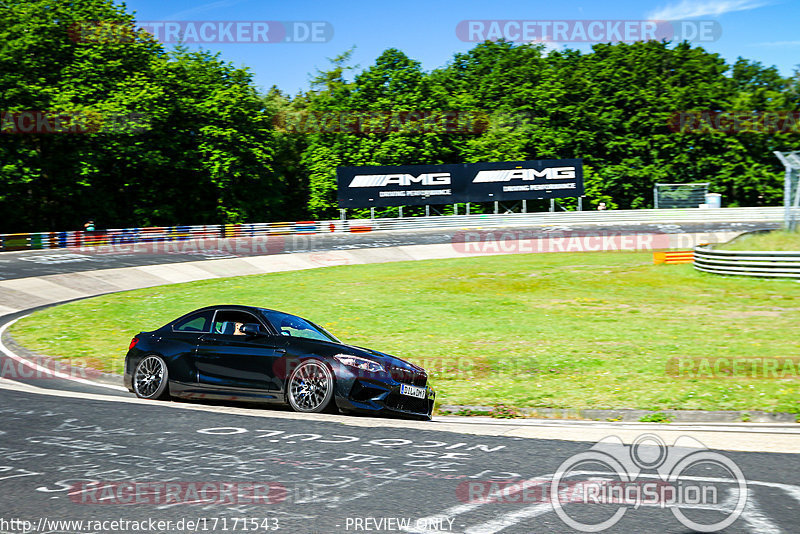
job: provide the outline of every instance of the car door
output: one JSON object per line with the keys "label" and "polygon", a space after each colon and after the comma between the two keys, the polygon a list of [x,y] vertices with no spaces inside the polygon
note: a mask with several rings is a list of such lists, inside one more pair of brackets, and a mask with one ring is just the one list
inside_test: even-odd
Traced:
{"label": "car door", "polygon": [[217,327],[221,324],[236,322],[247,324],[258,324],[266,331],[264,325],[254,316],[246,312],[218,310],[214,321],[215,325],[212,331],[201,336],[194,357],[198,383],[209,388],[234,392],[280,391],[281,385],[276,378],[275,364],[285,353],[285,341],[277,336],[266,335],[254,336],[234,334],[230,329]]}
{"label": "car door", "polygon": [[190,385],[197,382],[197,372],[194,361],[195,356],[200,337],[211,331],[214,315],[214,310],[202,310],[179,319],[170,326],[166,327],[160,331],[156,347],[157,351],[169,359],[170,380]]}

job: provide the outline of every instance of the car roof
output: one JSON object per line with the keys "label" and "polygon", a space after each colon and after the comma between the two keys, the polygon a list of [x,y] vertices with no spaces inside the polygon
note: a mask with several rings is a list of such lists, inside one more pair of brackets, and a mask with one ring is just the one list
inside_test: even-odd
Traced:
{"label": "car roof", "polygon": [[[196,309],[186,313],[172,320],[162,327],[160,328],[167,328],[184,319],[195,314],[207,311],[229,310],[249,312],[256,315],[260,315],[259,312],[269,312],[274,310],[252,306],[232,304],[228,305],[212,305]],[[286,312],[277,312],[281,314]]]}
{"label": "car roof", "polygon": [[[319,328],[321,328],[311,321],[294,314],[272,309],[245,305],[229,304],[231,305],[212,305],[196,309],[181,316],[171,321],[161,328],[166,328],[180,320],[193,314],[209,310],[233,310],[246,311],[251,313],[264,312],[274,312],[300,318]],[[268,319],[265,316],[264,319]]]}

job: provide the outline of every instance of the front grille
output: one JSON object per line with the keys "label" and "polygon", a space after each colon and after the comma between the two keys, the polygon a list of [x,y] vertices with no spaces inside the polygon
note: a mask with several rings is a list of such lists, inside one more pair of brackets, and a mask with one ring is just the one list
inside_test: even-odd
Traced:
{"label": "front grille", "polygon": [[390,367],[390,376],[396,381],[402,383],[421,387],[425,387],[427,383],[427,376],[424,372],[395,366]]}
{"label": "front grille", "polygon": [[385,403],[388,408],[408,412],[423,414],[428,414],[429,410],[429,399],[421,399],[399,394],[391,393],[386,398]]}

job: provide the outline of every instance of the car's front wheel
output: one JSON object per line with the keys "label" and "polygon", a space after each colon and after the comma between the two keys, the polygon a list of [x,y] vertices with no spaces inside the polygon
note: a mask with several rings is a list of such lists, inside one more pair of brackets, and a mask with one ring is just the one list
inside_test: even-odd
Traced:
{"label": "car's front wheel", "polygon": [[169,398],[168,381],[168,370],[165,361],[159,355],[150,355],[142,359],[136,367],[133,376],[133,385],[135,394],[140,398],[165,400]]}
{"label": "car's front wheel", "polygon": [[318,360],[306,360],[298,365],[296,369],[290,375],[287,386],[287,399],[291,407],[297,412],[317,413],[332,409],[334,405],[332,402],[333,398],[334,382],[332,372],[324,363]]}

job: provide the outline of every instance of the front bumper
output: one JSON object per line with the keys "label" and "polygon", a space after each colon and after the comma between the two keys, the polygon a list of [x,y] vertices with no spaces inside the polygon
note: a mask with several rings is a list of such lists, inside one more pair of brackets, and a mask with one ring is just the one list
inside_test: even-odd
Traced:
{"label": "front bumper", "polygon": [[373,377],[356,376],[346,368],[338,370],[335,400],[338,408],[347,411],[385,415],[391,414],[430,420],[435,402],[435,390],[427,385],[417,387],[424,387],[427,395],[422,399],[400,393],[402,383],[388,377],[384,379]]}

